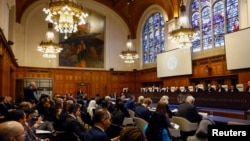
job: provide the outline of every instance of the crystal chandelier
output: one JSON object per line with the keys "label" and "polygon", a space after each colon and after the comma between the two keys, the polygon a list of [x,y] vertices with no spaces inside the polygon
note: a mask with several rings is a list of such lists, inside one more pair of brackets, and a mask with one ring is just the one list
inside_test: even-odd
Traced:
{"label": "crystal chandelier", "polygon": [[124,59],[124,62],[127,63],[134,63],[134,60],[139,58],[139,56],[135,49],[133,47],[132,41],[130,35],[128,37],[127,46],[126,44],[127,50],[121,52],[119,56],[123,59]]}
{"label": "crystal chandelier", "polygon": [[73,33],[77,31],[78,31],[78,25],[86,24],[86,19],[88,16],[88,14],[83,12],[83,7],[77,4],[76,1],[77,0],[50,0],[49,4],[49,8],[44,8],[43,10],[47,16],[45,20],[50,22],[54,24],[57,32],[63,33],[65,34],[64,38],[67,39],[69,33]]}
{"label": "crystal chandelier", "polygon": [[58,43],[53,42],[55,38],[54,37],[53,29],[53,25],[54,24],[50,23],[48,25],[48,30],[46,34],[46,41],[41,41],[41,42],[37,48],[37,52],[38,51],[43,53],[43,57],[46,58],[56,58],[56,54],[61,52],[63,50]]}
{"label": "crystal chandelier", "polygon": [[[192,41],[194,40],[195,36],[195,30],[193,28],[185,27],[184,27],[181,25],[180,28],[174,30],[169,33],[169,39],[173,40],[172,41],[177,43],[178,44],[177,47],[180,48],[188,48],[192,47]],[[185,6],[183,2],[183,0],[182,0],[180,8],[181,13],[180,22],[179,20],[180,24],[183,24],[181,23],[185,21],[181,21],[182,20],[184,19],[184,15],[186,7]]]}

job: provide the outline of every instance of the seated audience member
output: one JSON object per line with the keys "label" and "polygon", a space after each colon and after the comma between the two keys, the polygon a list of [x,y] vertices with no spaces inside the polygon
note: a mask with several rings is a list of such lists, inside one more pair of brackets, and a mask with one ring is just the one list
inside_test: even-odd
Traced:
{"label": "seated audience member", "polygon": [[184,92],[190,92],[189,88],[187,87],[189,86],[185,86],[184,89],[183,93]]}
{"label": "seated audience member", "polygon": [[[10,120],[16,121],[22,124],[26,133],[25,137],[25,141],[37,141],[42,140],[42,139],[38,138],[37,136],[31,128],[32,127],[29,127],[27,122],[26,121],[26,115],[23,110],[13,110],[15,111],[11,111],[8,116],[8,120],[12,121]],[[46,139],[43,139],[43,141],[49,141],[49,138],[44,138]]]}
{"label": "seated audience member", "polygon": [[211,88],[211,84],[208,84],[207,87],[206,92],[214,92],[215,90],[212,86]]}
{"label": "seated audience member", "polygon": [[151,116],[147,125],[145,125],[144,130],[144,132],[146,136],[147,141],[171,141],[170,133],[169,132],[166,120],[166,114],[159,112],[154,112]]}
{"label": "seated audience member", "polygon": [[140,129],[139,127],[135,126],[128,126],[124,128],[123,129],[120,133],[119,140],[120,141],[146,141],[145,138],[144,134]]}
{"label": "seated audience member", "polygon": [[196,131],[194,136],[187,137],[190,139],[188,140],[195,140],[199,141],[197,140],[205,141],[205,140],[207,141],[208,139],[208,125],[215,125],[215,124],[212,120],[208,119],[205,119],[201,120],[201,121]]}
{"label": "seated audience member", "polygon": [[90,115],[91,119],[92,119],[95,111],[98,105],[96,104],[96,100],[91,100],[88,105],[87,109],[87,113]]}
{"label": "seated audience member", "polygon": [[65,136],[68,140],[72,140],[71,141],[75,139],[77,141],[76,138],[76,136],[80,138],[81,139],[83,139],[85,134],[85,129],[77,119],[77,116],[80,116],[81,113],[80,106],[79,104],[71,104],[68,110],[69,114],[67,116],[65,123],[65,128],[66,126],[65,131],[67,136]]}
{"label": "seated audience member", "polygon": [[[95,112],[93,118],[94,126],[87,131],[85,135],[85,140],[88,141],[111,141],[111,140],[108,136],[105,132],[109,127],[111,123],[111,114],[106,110],[100,109]],[[112,139],[112,141],[119,141],[119,137],[116,137]]]}
{"label": "seated audience member", "polygon": [[5,121],[7,122],[0,123],[0,140],[3,141],[25,141],[25,132],[24,128],[21,123],[20,123],[16,121]]}
{"label": "seated audience member", "polygon": [[171,118],[173,118],[171,117],[175,115],[175,113],[173,113],[170,109],[168,105],[169,101],[169,97],[167,95],[163,95],[160,99],[160,102],[162,102],[166,103],[166,107],[167,113],[170,119]]}
{"label": "seated audience member", "polygon": [[180,104],[178,108],[178,113],[177,111],[176,116],[179,116],[185,118],[191,122],[195,122],[199,123],[201,121],[202,117],[199,113],[198,115],[198,112],[194,104],[195,100],[196,99],[192,96],[190,95],[189,94],[186,98],[184,103]]}
{"label": "seated audience member", "polygon": [[248,81],[246,90],[245,91],[245,92],[250,93],[250,81]]}
{"label": "seated audience member", "polygon": [[203,92],[204,90],[198,87],[198,85],[196,85],[195,88],[194,92]]}
{"label": "seated audience member", "polygon": [[156,112],[157,112],[166,114],[166,121],[167,127],[171,128],[175,128],[171,126],[173,125],[171,125],[168,113],[167,114],[166,104],[164,101],[159,101],[157,104],[155,113]]}
{"label": "seated audience member", "polygon": [[239,92],[239,89],[234,86],[236,85],[231,84],[229,89],[228,92]]}
{"label": "seated audience member", "polygon": [[125,106],[127,109],[133,110],[135,105],[135,96],[134,95],[130,95],[130,96],[129,100],[126,101]]}
{"label": "seated audience member", "polygon": [[218,84],[218,87],[216,91],[219,92],[225,92],[226,91],[222,86],[221,84]]}
{"label": "seated audience member", "polygon": [[[124,110],[128,110],[124,107],[124,103],[121,101],[120,101],[116,104],[116,108],[115,110],[112,114],[111,120],[111,124],[109,128],[106,131],[107,135],[111,138],[119,136],[120,132],[122,129],[124,118],[126,117],[124,113]],[[129,117],[129,113],[126,114],[128,114],[127,117]]]}
{"label": "seated audience member", "polygon": [[150,106],[152,102],[152,99],[150,98],[146,98],[143,100],[143,104],[139,106],[138,105],[135,109],[135,116],[138,117],[139,117],[145,120],[145,121],[149,121],[149,120],[151,113],[149,109]]}
{"label": "seated audience member", "polygon": [[134,106],[134,110],[137,106],[139,106],[143,104],[144,96],[142,96],[142,95],[138,97],[137,100],[137,101]]}

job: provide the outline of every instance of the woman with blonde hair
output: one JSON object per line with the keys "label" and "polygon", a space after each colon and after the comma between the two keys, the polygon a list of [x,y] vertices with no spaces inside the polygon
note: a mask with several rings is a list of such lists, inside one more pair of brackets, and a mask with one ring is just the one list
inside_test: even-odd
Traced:
{"label": "woman with blonde hair", "polygon": [[163,102],[166,103],[166,107],[167,113],[170,119],[171,118],[173,117],[171,116],[175,116],[175,112],[174,114],[170,109],[168,105],[169,103],[169,97],[167,95],[163,95],[160,99],[159,102]]}

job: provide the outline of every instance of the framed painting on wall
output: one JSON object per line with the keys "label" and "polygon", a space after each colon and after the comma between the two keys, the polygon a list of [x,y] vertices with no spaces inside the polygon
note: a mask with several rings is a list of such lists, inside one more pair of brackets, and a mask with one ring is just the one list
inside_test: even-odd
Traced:
{"label": "framed painting on wall", "polygon": [[59,55],[59,66],[62,67],[71,67],[92,68],[104,68],[104,42],[105,17],[99,13],[88,10],[89,15],[87,19],[87,23],[83,25],[79,25],[78,27],[78,31],[75,33],[70,34],[67,39],[64,39],[64,34],[60,34],[59,39],[60,37],[60,43],[63,49],[61,53]]}

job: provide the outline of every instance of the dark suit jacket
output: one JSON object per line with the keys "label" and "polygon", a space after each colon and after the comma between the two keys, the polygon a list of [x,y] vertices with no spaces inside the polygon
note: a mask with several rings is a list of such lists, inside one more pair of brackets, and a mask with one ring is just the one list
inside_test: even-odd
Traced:
{"label": "dark suit jacket", "polygon": [[142,105],[138,106],[135,108],[135,116],[138,117],[142,118],[143,119],[148,122],[150,118],[151,112],[150,113],[149,109]]}
{"label": "dark suit jacket", "polygon": [[84,127],[79,123],[81,122],[78,122],[78,120],[70,115],[67,115],[67,117],[65,123],[65,127],[66,127],[65,131],[67,135],[67,138],[72,141],[73,138],[74,140],[75,136],[72,134],[76,134],[80,139],[84,140],[85,133],[86,131]]}
{"label": "dark suit jacket", "polygon": [[85,139],[87,141],[111,141],[111,139],[107,136],[108,135],[99,128],[94,126],[95,127],[93,127],[86,132]]}
{"label": "dark suit jacket", "polygon": [[228,92],[238,92],[240,91],[236,88],[232,89],[229,89]]}
{"label": "dark suit jacket", "polygon": [[34,90],[30,87],[26,87],[24,90],[23,102],[24,101],[33,101],[37,104],[38,103],[38,99],[36,98],[34,94],[35,90]]}
{"label": "dark suit jacket", "polygon": [[245,91],[246,92],[250,92],[250,87],[248,85]]}
{"label": "dark suit jacket", "polygon": [[198,112],[195,106],[190,104],[186,102],[181,104],[180,104],[178,108],[178,113],[177,111],[176,116],[184,117],[185,118],[191,122],[198,122],[198,123],[202,120],[202,116],[198,114]]}
{"label": "dark suit jacket", "polygon": [[219,88],[215,91],[220,92],[225,92],[225,89],[223,88]]}
{"label": "dark suit jacket", "polygon": [[211,87],[207,89],[206,92],[214,92],[215,90],[215,89]]}

